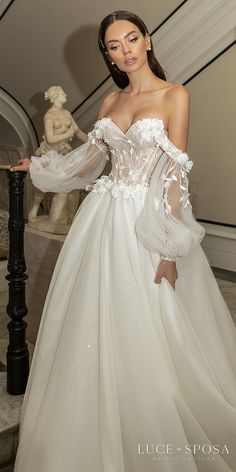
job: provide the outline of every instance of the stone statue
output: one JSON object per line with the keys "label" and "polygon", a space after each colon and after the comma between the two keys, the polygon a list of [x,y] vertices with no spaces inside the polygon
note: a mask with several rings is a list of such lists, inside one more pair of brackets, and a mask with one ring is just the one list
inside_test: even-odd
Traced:
{"label": "stone statue", "polygon": [[[83,142],[87,142],[87,136],[78,126],[71,115],[69,111],[64,109],[63,106],[67,100],[67,97],[61,86],[51,86],[45,93],[45,99],[50,101],[52,105],[46,113],[44,117],[44,128],[45,132],[39,147],[36,151],[36,156],[41,156],[51,150],[54,150],[63,155],[68,154],[72,149],[70,142],[75,136]],[[51,203],[49,211],[49,215],[45,215],[37,216],[40,204],[46,194],[35,188],[35,190],[32,207],[28,216],[28,222],[29,226],[36,228],[40,230],[60,234],[67,234],[79,204],[80,190],[74,190],[69,193],[52,194]]]}

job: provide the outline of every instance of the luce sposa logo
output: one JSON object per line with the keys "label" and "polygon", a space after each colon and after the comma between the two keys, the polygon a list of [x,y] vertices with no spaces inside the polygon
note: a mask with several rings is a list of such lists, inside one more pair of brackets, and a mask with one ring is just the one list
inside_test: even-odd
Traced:
{"label": "luce sposa logo", "polygon": [[139,455],[149,455],[168,456],[181,454],[181,455],[185,454],[186,456],[191,455],[217,455],[221,454],[222,455],[230,453],[227,444],[223,444],[223,445],[207,443],[203,444],[186,444],[182,445],[172,444],[141,444],[141,443],[137,445],[137,451]]}

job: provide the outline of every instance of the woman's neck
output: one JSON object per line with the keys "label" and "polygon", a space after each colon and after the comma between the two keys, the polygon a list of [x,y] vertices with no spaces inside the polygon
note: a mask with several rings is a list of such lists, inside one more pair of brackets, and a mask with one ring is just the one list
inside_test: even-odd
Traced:
{"label": "woman's neck", "polygon": [[146,92],[149,92],[156,89],[158,85],[158,81],[161,87],[162,81],[162,80],[157,77],[151,70],[148,64],[145,64],[140,70],[133,72],[127,74],[129,79],[129,84],[126,89],[125,93],[127,93],[133,96],[139,95]]}

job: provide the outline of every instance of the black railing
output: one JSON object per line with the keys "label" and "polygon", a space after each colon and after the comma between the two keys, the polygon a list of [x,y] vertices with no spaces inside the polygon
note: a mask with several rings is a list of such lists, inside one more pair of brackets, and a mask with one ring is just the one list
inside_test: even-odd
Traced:
{"label": "black railing", "polygon": [[4,165],[0,165],[0,170],[6,172],[9,180],[9,221],[8,225],[9,231],[9,254],[7,267],[8,271],[7,279],[9,288],[9,297],[7,307],[7,313],[11,319],[7,326],[9,333],[9,344],[7,350],[7,393],[14,395],[24,394],[28,378],[29,370],[29,353],[28,346],[26,342],[26,331],[27,323],[23,319],[28,313],[25,301],[25,282],[28,277],[26,274],[26,268],[24,256],[24,220],[23,207],[24,185],[24,180],[26,173],[22,171],[12,172],[9,170],[9,166]]}

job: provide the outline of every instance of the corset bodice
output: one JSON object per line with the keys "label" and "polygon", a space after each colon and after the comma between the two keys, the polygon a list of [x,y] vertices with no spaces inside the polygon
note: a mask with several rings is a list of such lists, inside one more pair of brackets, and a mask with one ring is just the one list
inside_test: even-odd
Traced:
{"label": "corset bodice", "polygon": [[188,155],[179,149],[169,140],[167,131],[162,120],[157,118],[145,118],[135,121],[125,133],[118,127],[110,117],[104,117],[96,122],[92,131],[88,135],[91,141],[101,140],[107,146],[111,160],[111,171],[108,176],[104,175],[95,181],[95,184],[87,186],[87,190],[92,190],[96,192],[102,192],[108,188],[115,197],[118,193],[118,190],[122,190],[122,192],[132,196],[145,193],[149,185],[151,175],[156,164],[163,152],[167,152],[175,160],[190,166],[191,166]]}
{"label": "corset bodice", "polygon": [[156,162],[162,151],[157,153],[157,138],[162,141],[167,136],[167,132],[164,128],[162,120],[148,118],[136,121],[125,133],[114,123],[110,117],[106,117],[96,122],[92,135],[104,141],[109,149],[112,167],[109,176],[115,183],[122,182],[128,185],[141,185],[148,184],[151,173]]}

